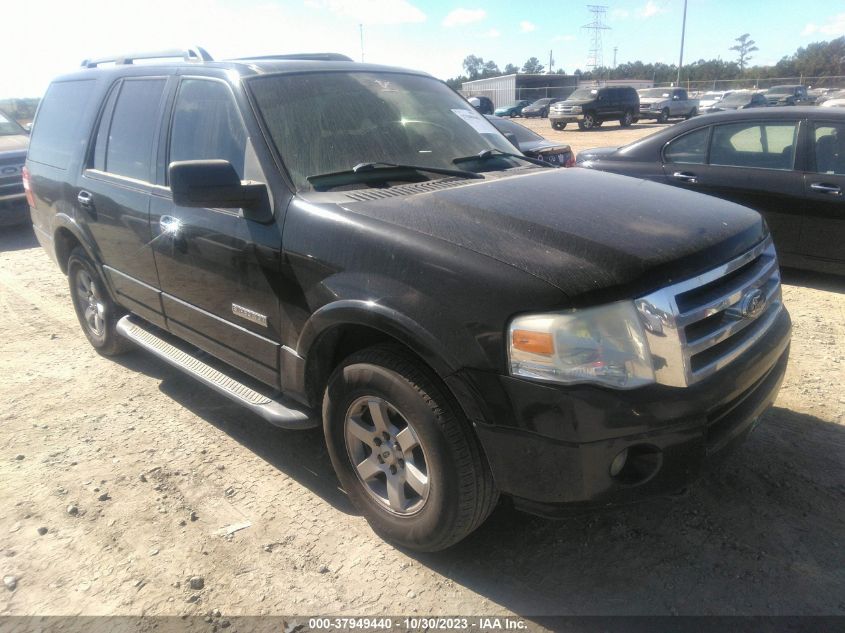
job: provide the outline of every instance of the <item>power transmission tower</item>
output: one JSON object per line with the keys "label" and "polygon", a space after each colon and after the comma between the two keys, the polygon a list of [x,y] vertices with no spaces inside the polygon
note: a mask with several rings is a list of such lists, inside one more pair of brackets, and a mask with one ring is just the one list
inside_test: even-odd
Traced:
{"label": "power transmission tower", "polygon": [[602,31],[611,29],[604,22],[605,17],[608,7],[604,5],[587,5],[588,10],[592,13],[593,17],[592,22],[581,27],[591,32],[591,46],[589,50],[588,67],[594,71],[603,66]]}

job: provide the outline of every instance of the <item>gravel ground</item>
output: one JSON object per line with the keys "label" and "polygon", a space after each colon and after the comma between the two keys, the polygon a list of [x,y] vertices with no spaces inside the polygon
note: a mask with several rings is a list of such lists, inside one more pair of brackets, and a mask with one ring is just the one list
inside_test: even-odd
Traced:
{"label": "gravel ground", "polygon": [[[522,614],[845,614],[845,280],[791,272],[783,291],[795,323],[791,362],[777,405],[740,450],[680,498],[656,500],[621,510],[551,522],[500,508],[478,532],[446,553],[410,556],[377,539],[340,491],[318,431],[292,432],[274,428],[139,350],[113,361],[100,357],[89,347],[75,320],[64,277],[37,246],[29,227],[0,233],[0,474],[0,614],[225,614]],[[648,124],[616,134],[609,125],[598,132],[558,132],[576,148],[621,143],[658,126]]]}

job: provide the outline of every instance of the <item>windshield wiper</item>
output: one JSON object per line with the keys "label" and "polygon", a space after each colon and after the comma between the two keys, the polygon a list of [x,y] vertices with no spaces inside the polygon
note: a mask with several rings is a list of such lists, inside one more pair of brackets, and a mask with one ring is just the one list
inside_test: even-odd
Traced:
{"label": "windshield wiper", "polygon": [[351,176],[375,174],[402,171],[425,172],[468,179],[480,179],[485,177],[480,174],[465,170],[385,162],[363,162],[356,165],[350,169],[327,173],[308,176],[307,180],[313,184],[322,181],[336,178],[345,179]]}
{"label": "windshield wiper", "polygon": [[504,156],[519,159],[539,166],[555,168],[554,165],[541,160],[532,158],[519,154],[506,152],[495,148],[488,148],[476,154],[456,158],[451,161],[455,164],[477,160],[486,160],[492,158]]}

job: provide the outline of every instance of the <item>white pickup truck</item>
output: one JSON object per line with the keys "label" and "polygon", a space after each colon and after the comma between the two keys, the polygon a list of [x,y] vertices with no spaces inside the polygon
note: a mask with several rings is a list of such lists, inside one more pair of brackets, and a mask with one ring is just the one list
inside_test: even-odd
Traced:
{"label": "white pickup truck", "polygon": [[671,118],[690,118],[698,114],[699,103],[697,99],[690,99],[685,89],[679,88],[649,88],[638,90],[640,104],[639,119],[654,119],[660,123],[664,123]]}

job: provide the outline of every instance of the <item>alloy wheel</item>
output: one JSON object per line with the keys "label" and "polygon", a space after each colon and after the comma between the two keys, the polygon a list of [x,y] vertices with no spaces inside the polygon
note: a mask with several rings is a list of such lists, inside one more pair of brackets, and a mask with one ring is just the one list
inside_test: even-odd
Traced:
{"label": "alloy wheel", "polygon": [[84,321],[91,333],[98,337],[102,337],[105,331],[105,305],[96,284],[90,274],[85,269],[80,269],[76,276],[76,292],[80,307],[82,311]]}

